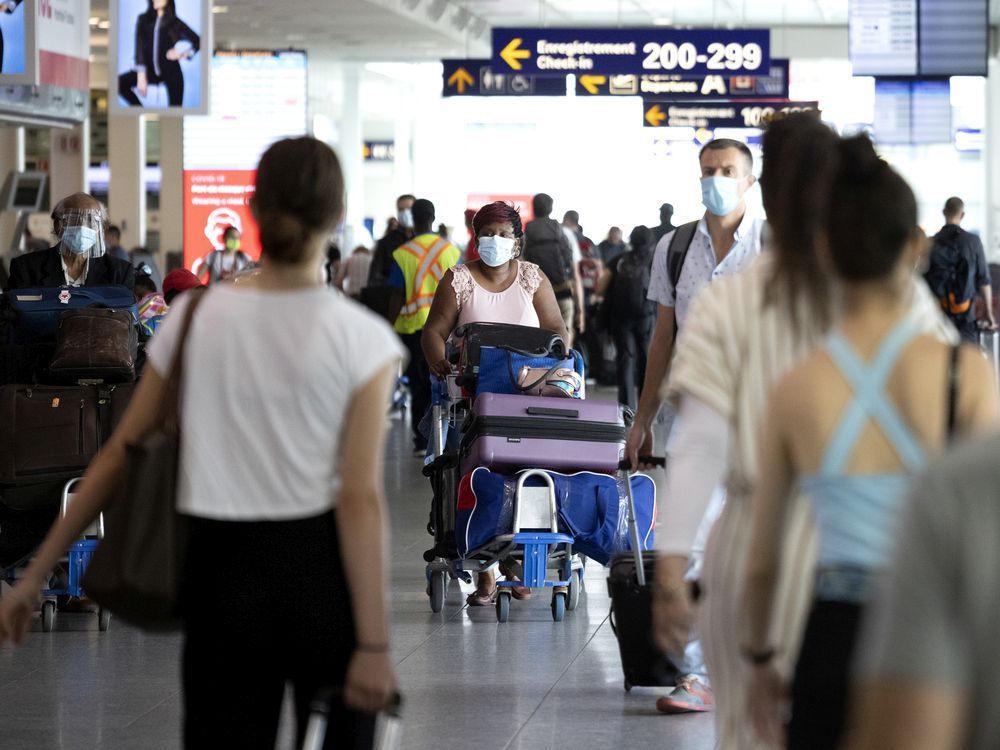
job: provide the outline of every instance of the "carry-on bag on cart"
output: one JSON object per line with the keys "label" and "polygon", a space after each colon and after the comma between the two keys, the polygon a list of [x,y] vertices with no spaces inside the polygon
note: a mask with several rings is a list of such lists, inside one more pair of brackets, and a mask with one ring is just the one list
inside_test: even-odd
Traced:
{"label": "carry-on bag on cart", "polygon": [[582,471],[615,472],[623,455],[627,429],[631,421],[631,413],[614,401],[587,401],[535,396],[484,393],[478,396],[463,429],[460,458],[463,475],[480,466],[498,470],[514,470],[526,467],[539,467],[563,472]]}
{"label": "carry-on bag on cart", "polygon": [[[401,736],[402,726],[401,711],[402,701],[398,692],[394,697],[393,705],[374,716],[372,736],[358,738],[357,742],[351,750],[398,750],[401,746]],[[303,750],[323,750],[326,743],[329,718],[335,707],[342,699],[342,690],[326,689],[319,693],[310,705],[310,713],[303,744]],[[347,747],[343,742],[338,742],[336,747]]]}
{"label": "carry-on bag on cart", "polygon": [[121,286],[97,286],[93,287],[49,287],[12,290],[5,295],[12,314],[13,335],[16,342],[50,341],[55,339],[59,328],[60,317],[65,311],[94,307],[127,311],[131,317],[134,325],[138,325],[138,310],[132,289]]}
{"label": "carry-on bag on cart", "polygon": [[94,307],[64,312],[60,317],[54,354],[48,368],[51,377],[66,381],[89,380],[101,380],[105,382],[130,382],[135,380],[138,349],[138,330],[129,311]]}
{"label": "carry-on bag on cart", "polygon": [[[550,363],[565,360],[569,354],[568,348],[562,338],[555,332],[535,327],[493,323],[474,323],[458,326],[450,340],[453,361],[457,364],[460,372],[458,383],[467,393],[485,392],[479,385],[479,377],[482,372],[481,361],[485,349],[488,358],[497,358],[498,352],[490,352],[497,349],[517,354],[524,358],[546,358]],[[485,371],[494,379],[500,371],[494,372],[494,365],[488,362]],[[506,358],[502,361],[504,379],[509,381]],[[508,384],[503,392],[516,393]]]}
{"label": "carry-on bag on cart", "polygon": [[[546,471],[553,481],[558,511],[559,529],[574,537],[573,549],[602,564],[607,564],[614,554],[631,549],[633,543],[629,534],[627,496],[623,482],[618,477],[590,472],[582,472],[570,475]],[[498,474],[483,468],[478,468],[462,479],[459,486],[456,519],[456,542],[459,552],[463,556],[488,544],[496,537],[511,533],[515,492],[520,473],[513,475]],[[630,479],[635,500],[639,531],[639,543],[642,549],[649,550],[653,547],[656,516],[655,488],[651,479],[644,475],[633,475]],[[543,486],[537,477],[528,477],[526,486]]]}
{"label": "carry-on bag on cart", "polygon": [[[673,686],[681,675],[677,667],[655,644],[652,631],[652,583],[656,554],[652,551],[642,551],[640,546],[633,543],[631,552],[616,555],[612,560],[607,582],[611,605],[611,625],[618,641],[624,676],[624,687],[627,692],[634,686],[646,686],[650,687]],[[627,500],[629,512],[628,528],[633,541],[639,538],[640,531],[635,522],[636,515],[634,494],[629,490]]]}
{"label": "carry-on bag on cart", "polygon": [[8,484],[29,485],[49,480],[62,482],[81,473],[121,419],[133,391],[134,385],[106,385],[44,386],[9,384],[0,387],[0,495],[7,496],[3,486]]}

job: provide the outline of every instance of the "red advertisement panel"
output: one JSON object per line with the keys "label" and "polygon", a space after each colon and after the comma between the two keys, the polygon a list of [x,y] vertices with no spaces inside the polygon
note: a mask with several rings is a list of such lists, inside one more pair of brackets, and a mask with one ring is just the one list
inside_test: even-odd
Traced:
{"label": "red advertisement panel", "polygon": [[184,229],[185,267],[192,269],[196,261],[213,251],[224,247],[222,235],[227,226],[235,226],[242,234],[241,249],[257,261],[260,255],[259,234],[251,215],[248,201],[254,190],[255,170],[184,170]]}

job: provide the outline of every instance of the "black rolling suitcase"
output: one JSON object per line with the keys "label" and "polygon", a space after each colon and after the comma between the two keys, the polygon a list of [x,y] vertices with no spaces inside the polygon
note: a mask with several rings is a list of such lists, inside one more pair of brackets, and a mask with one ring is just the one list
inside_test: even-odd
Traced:
{"label": "black rolling suitcase", "polygon": [[681,674],[677,667],[657,648],[652,635],[652,603],[651,582],[657,554],[653,551],[641,552],[631,485],[626,474],[627,497],[629,509],[629,528],[632,552],[617,554],[612,559],[607,583],[611,604],[611,625],[618,641],[624,676],[624,687],[627,692],[634,686],[655,687],[674,687]]}
{"label": "black rolling suitcase", "polygon": [[[401,698],[397,693],[393,706],[375,716],[373,737],[360,738],[352,750],[398,750],[401,746]],[[303,750],[322,750],[326,742],[329,717],[336,702],[341,700],[340,690],[327,689],[320,692],[310,705],[310,713],[303,744]],[[337,747],[348,747],[342,742],[338,742]]]}

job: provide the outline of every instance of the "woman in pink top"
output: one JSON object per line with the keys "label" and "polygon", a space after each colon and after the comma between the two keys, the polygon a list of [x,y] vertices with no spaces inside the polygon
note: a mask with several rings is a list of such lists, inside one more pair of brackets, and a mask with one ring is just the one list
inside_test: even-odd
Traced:
{"label": "woman in pink top", "polygon": [[[550,283],[535,264],[517,260],[523,244],[522,224],[516,207],[496,201],[481,208],[472,220],[480,258],[448,270],[437,289],[422,336],[422,347],[432,372],[443,379],[452,371],[445,355],[446,340],[457,326],[469,323],[486,322],[538,327],[551,330],[568,340],[561,313]],[[479,574],[476,589],[467,599],[469,606],[490,606],[497,588],[492,570]],[[529,589],[519,587],[513,591],[516,599],[530,595]]]}

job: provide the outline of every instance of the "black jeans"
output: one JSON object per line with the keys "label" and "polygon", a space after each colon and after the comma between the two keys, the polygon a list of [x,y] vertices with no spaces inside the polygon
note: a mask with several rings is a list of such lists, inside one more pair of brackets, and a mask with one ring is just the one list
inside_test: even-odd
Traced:
{"label": "black jeans", "polygon": [[[182,606],[185,618],[185,639],[183,653],[184,747],[190,749],[231,747],[243,750],[272,749],[275,745],[286,682],[292,683],[298,729],[298,747],[302,743],[310,702],[324,686],[341,687],[356,642],[351,601],[342,566],[335,514],[331,512],[310,519],[270,522],[238,522],[188,518],[189,538]],[[331,716],[326,747],[369,747],[375,719],[337,706]]]}
{"label": "black jeans", "polygon": [[431,405],[431,391],[430,370],[421,346],[422,330],[411,334],[399,334],[409,353],[409,361],[406,372],[409,382],[409,388],[411,396],[411,427],[415,449],[422,449],[427,446],[428,440],[420,431],[419,426],[421,421]]}
{"label": "black jeans", "polygon": [[[152,71],[147,71],[147,79],[150,86],[162,83],[167,87],[169,107],[178,107],[183,105],[184,83],[183,73],[178,63],[162,65],[159,77]],[[135,70],[119,75],[118,82],[119,95],[127,101],[130,106],[141,107],[142,103],[134,91],[138,81],[138,75]]]}
{"label": "black jeans", "polygon": [[653,319],[647,315],[646,317],[612,321],[611,331],[617,352],[617,369],[618,401],[634,409],[643,386],[647,360],[647,354],[651,336]]}
{"label": "black jeans", "polygon": [[850,670],[863,609],[859,604],[816,600],[809,617],[792,685],[792,714],[789,730],[788,750],[834,750],[839,747],[845,729],[848,704]]}

